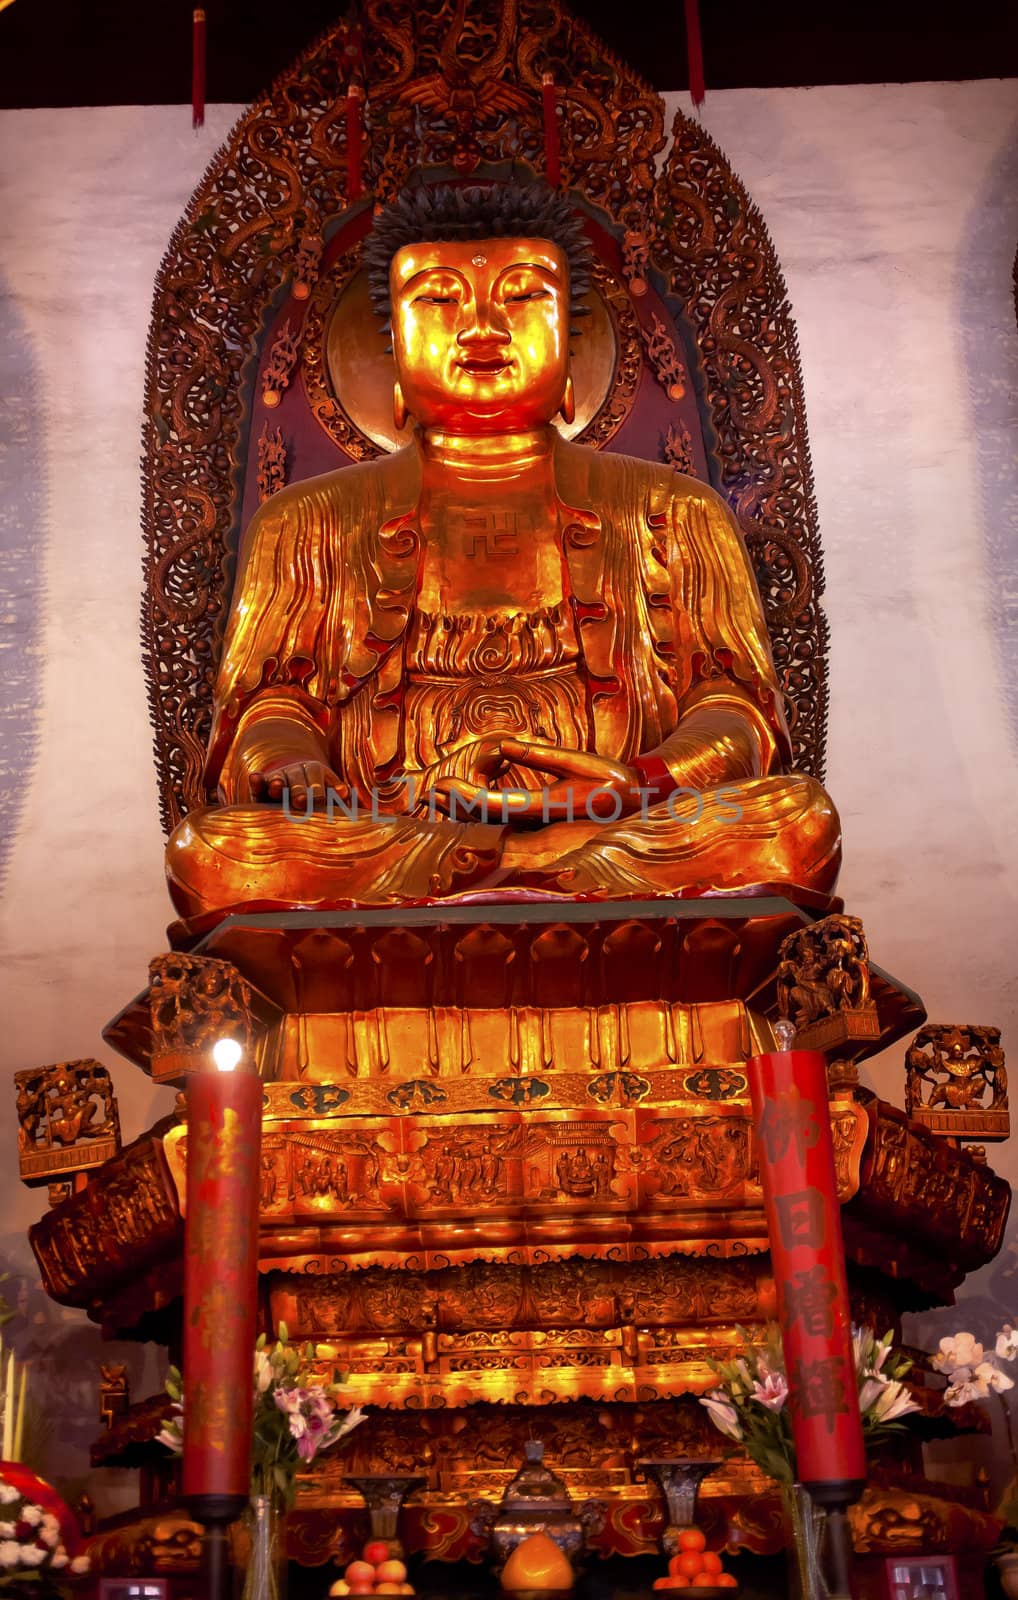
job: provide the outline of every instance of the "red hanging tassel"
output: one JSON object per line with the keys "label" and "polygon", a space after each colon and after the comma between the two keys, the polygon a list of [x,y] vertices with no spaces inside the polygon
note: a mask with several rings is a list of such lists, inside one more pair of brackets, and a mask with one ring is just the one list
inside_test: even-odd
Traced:
{"label": "red hanging tassel", "polygon": [[705,82],[701,33],[698,0],[684,0],[689,87],[693,105],[698,108],[703,104],[705,97]]}
{"label": "red hanging tassel", "polygon": [[362,105],[364,98],[364,91],[359,85],[352,83],[348,86],[346,105],[347,157],[347,201],[351,204],[360,199],[364,191],[362,171]]}
{"label": "red hanging tassel", "polygon": [[204,126],[206,82],[206,13],[204,8],[195,8],[193,12],[192,57],[192,124],[195,129]]}
{"label": "red hanging tassel", "polygon": [[542,99],[545,163],[545,173],[547,181],[551,187],[558,188],[561,181],[560,154],[557,112],[557,94],[553,75],[547,71],[542,78]]}

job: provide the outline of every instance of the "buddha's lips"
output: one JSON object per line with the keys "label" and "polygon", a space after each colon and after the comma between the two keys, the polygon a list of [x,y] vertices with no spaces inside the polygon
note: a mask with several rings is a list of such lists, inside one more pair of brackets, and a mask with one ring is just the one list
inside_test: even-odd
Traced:
{"label": "buddha's lips", "polygon": [[511,363],[510,358],[502,356],[488,358],[478,357],[466,357],[459,359],[457,364],[463,369],[473,374],[486,375],[494,375],[507,369]]}

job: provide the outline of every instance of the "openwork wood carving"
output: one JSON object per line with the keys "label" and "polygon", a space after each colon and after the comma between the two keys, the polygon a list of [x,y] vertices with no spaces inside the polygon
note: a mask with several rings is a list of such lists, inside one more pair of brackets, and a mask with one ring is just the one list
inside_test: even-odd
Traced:
{"label": "openwork wood carving", "polygon": [[18,1132],[20,1178],[28,1185],[39,1185],[99,1166],[121,1149],[119,1112],[110,1074],[100,1062],[89,1059],[61,1063],[15,1073],[19,1128]]}
{"label": "openwork wood carving", "polygon": [[[250,426],[250,365],[270,308],[290,283],[295,337],[304,338],[303,312],[319,280],[319,251],[347,212],[346,88],[352,76],[366,88],[363,159],[365,186],[377,201],[389,199],[413,173],[499,178],[513,167],[543,168],[542,75],[551,71],[556,81],[563,185],[609,222],[632,295],[646,288],[643,257],[680,302],[693,331],[706,384],[706,431],[717,439],[716,482],[739,514],[758,573],[778,668],[788,696],[796,766],[821,777],[826,714],[825,625],[818,606],[822,576],[797,350],[781,275],[761,219],[720,153],[697,124],[679,116],[662,174],[655,184],[654,158],[664,147],[663,102],[555,0],[501,0],[497,6],[450,0],[423,9],[399,0],[365,0],[360,20],[339,22],[242,118],[193,196],[160,269],[148,350],[144,463],[145,580],[143,638],[164,823],[173,827],[202,797],[201,773],[241,512],[238,468],[245,456]],[[298,354],[280,350],[280,382],[292,373]],[[658,435],[643,453],[658,454]]]}
{"label": "openwork wood carving", "polygon": [[1006,1068],[1000,1029],[992,1026],[928,1024],[919,1030],[906,1054],[906,1109],[911,1116],[934,1132],[957,1138],[979,1138],[997,1141],[1009,1138],[1010,1130]]}

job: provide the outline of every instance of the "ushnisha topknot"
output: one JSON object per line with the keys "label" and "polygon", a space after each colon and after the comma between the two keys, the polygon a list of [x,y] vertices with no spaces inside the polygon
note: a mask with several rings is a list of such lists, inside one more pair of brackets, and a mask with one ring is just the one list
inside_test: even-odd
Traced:
{"label": "ushnisha topknot", "polygon": [[374,309],[387,320],[391,314],[389,271],[392,258],[401,247],[417,243],[511,237],[546,238],[558,246],[566,256],[570,277],[571,315],[582,314],[585,309],[579,303],[590,287],[590,248],[580,220],[568,200],[541,181],[526,185],[513,182],[460,188],[452,185],[406,187],[376,218],[364,244],[362,257]]}

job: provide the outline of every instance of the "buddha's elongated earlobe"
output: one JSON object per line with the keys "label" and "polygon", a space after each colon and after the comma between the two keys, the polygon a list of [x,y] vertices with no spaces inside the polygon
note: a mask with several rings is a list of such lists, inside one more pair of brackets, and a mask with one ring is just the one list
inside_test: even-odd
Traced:
{"label": "buddha's elongated earlobe", "polygon": [[398,380],[394,383],[393,396],[393,414],[396,430],[401,431],[406,425],[409,414],[400,384]]}
{"label": "buddha's elongated earlobe", "polygon": [[560,414],[567,425],[571,425],[575,417],[575,395],[573,379],[571,373],[567,378],[560,407]]}

